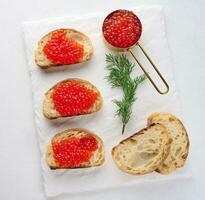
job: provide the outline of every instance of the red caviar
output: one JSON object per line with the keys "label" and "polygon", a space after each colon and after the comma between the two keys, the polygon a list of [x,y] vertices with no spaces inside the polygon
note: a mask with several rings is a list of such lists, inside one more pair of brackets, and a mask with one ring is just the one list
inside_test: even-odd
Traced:
{"label": "red caviar", "polygon": [[108,43],[115,47],[120,48],[127,48],[132,46],[137,43],[141,35],[142,31],[142,27],[141,23],[139,19],[132,11],[124,10],[116,10],[108,15],[105,19],[104,21],[102,30],[103,30],[104,37]]}
{"label": "red caviar", "polygon": [[94,151],[97,150],[98,146],[98,142],[97,141],[94,137],[90,136],[85,136],[87,137],[77,138],[74,137],[66,139],[60,141],[54,142],[52,144],[54,155],[54,157],[57,163],[62,167],[79,167],[81,163],[89,161],[92,156]]}
{"label": "red caviar", "polygon": [[43,49],[43,51],[46,56],[52,63],[57,64],[73,64],[78,63],[83,56],[84,50],[83,45],[79,44],[78,42],[71,38],[67,35],[66,31],[61,29],[56,31],[52,34],[51,38],[46,44]]}
{"label": "red caviar", "polygon": [[51,97],[52,97],[53,102],[56,110],[62,115],[60,116],[71,116],[80,114],[84,112],[93,106],[97,98],[98,94],[99,93],[94,92],[83,85],[78,83],[77,81],[71,81],[69,82],[64,82],[59,84],[55,89]]}

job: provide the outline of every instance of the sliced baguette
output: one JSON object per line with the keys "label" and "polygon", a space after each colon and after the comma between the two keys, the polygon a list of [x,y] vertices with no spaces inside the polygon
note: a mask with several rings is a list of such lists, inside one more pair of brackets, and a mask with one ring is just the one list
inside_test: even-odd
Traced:
{"label": "sliced baguette", "polygon": [[93,106],[87,110],[85,110],[81,113],[78,115],[83,115],[88,114],[99,111],[101,109],[103,101],[100,93],[96,87],[89,82],[85,80],[79,79],[67,79],[58,83],[48,90],[45,94],[45,98],[43,104],[43,113],[46,118],[50,119],[54,119],[64,117],[73,117],[71,116],[61,116],[59,112],[56,110],[52,99],[51,96],[55,90],[56,87],[60,84],[66,82],[77,81],[78,83],[78,84],[82,85],[92,91],[98,94],[97,98]]}
{"label": "sliced baguette", "polygon": [[174,171],[178,168],[184,166],[186,160],[188,155],[189,147],[189,141],[187,133],[184,126],[178,118],[169,113],[153,113],[148,119],[148,125],[152,124],[153,123],[159,123],[163,125],[167,128],[169,134],[172,140],[171,146],[170,148],[170,152],[168,156],[165,160],[162,165],[160,165],[157,169],[157,171],[163,174],[169,174]]}
{"label": "sliced baguette", "polygon": [[[103,164],[105,159],[104,146],[102,141],[98,136],[91,132],[85,129],[77,128],[75,129],[70,129],[57,134],[53,137],[50,144],[48,145],[45,157],[47,163],[51,170],[52,169],[58,169],[62,168],[56,161],[54,157],[54,154],[52,146],[52,142],[55,142],[72,137],[82,138],[83,137],[87,136],[91,136],[95,138],[98,142],[98,148],[93,154],[91,158],[88,162],[81,163],[77,168],[86,168],[99,166]],[[64,168],[71,169],[70,167],[62,167]]]}
{"label": "sliced baguette", "polygon": [[93,49],[91,41],[88,36],[76,30],[72,29],[59,29],[52,31],[47,34],[41,38],[39,42],[38,41],[38,46],[35,52],[35,61],[38,66],[43,69],[50,68],[48,67],[58,66],[62,64],[55,64],[47,58],[43,51],[43,49],[44,47],[51,38],[53,33],[54,33],[57,31],[62,30],[66,31],[67,36],[73,39],[79,43],[79,44],[83,45],[84,49],[84,54],[82,58],[78,63],[87,61],[88,60],[92,57],[93,51]]}
{"label": "sliced baguette", "polygon": [[159,124],[153,124],[128,138],[122,141],[116,146],[112,150],[112,156],[117,166],[123,171],[130,174],[137,175],[142,175],[153,171],[157,169],[159,165],[161,165],[167,156],[169,152],[170,146],[169,136],[165,127]]}

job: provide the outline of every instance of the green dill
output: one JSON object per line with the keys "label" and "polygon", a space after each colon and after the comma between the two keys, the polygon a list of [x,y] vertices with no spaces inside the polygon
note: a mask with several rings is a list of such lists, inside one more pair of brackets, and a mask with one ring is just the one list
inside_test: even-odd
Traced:
{"label": "green dill", "polygon": [[115,55],[115,56],[111,54],[106,54],[106,58],[107,68],[109,71],[109,75],[105,77],[111,85],[113,87],[117,88],[121,88],[123,92],[123,96],[121,100],[114,100],[113,102],[117,105],[117,109],[116,114],[121,117],[122,123],[123,125],[122,130],[122,134],[124,133],[126,124],[127,124],[131,116],[132,112],[132,106],[136,99],[135,97],[137,86],[141,83],[146,79],[146,75],[141,75],[135,78],[132,78],[131,75],[133,69],[135,65],[132,63],[130,61],[124,54]]}

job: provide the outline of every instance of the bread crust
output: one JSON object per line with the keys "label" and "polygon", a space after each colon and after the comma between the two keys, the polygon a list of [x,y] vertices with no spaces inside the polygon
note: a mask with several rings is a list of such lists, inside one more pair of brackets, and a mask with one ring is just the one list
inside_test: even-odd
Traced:
{"label": "bread crust", "polygon": [[72,37],[72,34],[74,34],[80,38],[82,38],[82,40],[80,42],[84,47],[85,52],[84,53],[83,58],[78,62],[73,64],[76,64],[87,61],[88,60],[92,57],[93,53],[93,48],[92,43],[89,37],[83,33],[71,28],[66,29],[64,28],[60,28],[62,29],[57,29],[50,32],[45,35],[39,40],[37,44],[38,46],[36,50],[35,51],[35,62],[37,66],[43,69],[47,69],[52,67],[61,66],[66,66],[63,64],[55,64],[53,63],[48,59],[47,58],[43,51],[43,49],[45,45],[50,39],[53,33],[60,30],[64,30],[69,35],[70,33]]}
{"label": "bread crust", "polygon": [[140,172],[135,172],[128,170],[127,171],[125,166],[119,166],[115,158],[115,153],[120,145],[125,143],[134,137],[139,137],[139,136],[144,134],[145,132],[146,131],[150,129],[151,127],[156,126],[157,126],[164,130],[163,131],[167,132],[166,128],[163,125],[159,124],[152,124],[147,127],[143,129],[129,137],[121,141],[117,146],[113,147],[112,152],[112,156],[115,163],[123,172],[128,173],[134,175],[142,175],[155,171],[158,167],[158,166],[162,164],[168,155],[170,150],[170,142],[168,134],[166,134],[167,140],[167,141],[164,146],[164,150],[162,155],[159,160],[158,163],[149,168],[149,170],[143,170]]}
{"label": "bread crust", "polygon": [[[57,83],[48,90],[45,94],[45,98],[43,102],[43,115],[50,120],[60,118],[71,117],[73,116],[62,116],[57,112],[55,108],[52,100],[50,96],[52,95],[52,93],[59,84],[72,81],[76,81],[80,84],[81,84],[90,89],[98,94],[97,98],[93,106],[93,107],[88,110],[86,110],[79,114],[74,116],[90,114],[98,111],[102,108],[103,102],[102,96],[101,95],[99,91],[93,84],[86,80],[75,78],[68,78],[70,79],[66,79]],[[54,112],[54,114],[51,113]]]}
{"label": "bread crust", "polygon": [[[186,140],[186,144],[185,151],[183,154],[182,158],[182,162],[178,163],[176,161],[171,163],[171,164],[169,167],[168,165],[166,169],[167,170],[163,169],[163,164],[157,169],[155,170],[158,172],[167,175],[165,174],[169,174],[173,172],[178,168],[180,168],[184,166],[187,158],[188,156],[190,143],[188,135],[186,130],[182,122],[175,116],[170,113],[166,112],[156,112],[149,116],[147,123],[149,126],[150,124],[155,122],[155,118],[161,115],[162,118],[162,116],[167,117],[172,121],[172,120],[179,124],[182,128],[185,135]],[[170,133],[170,138],[172,134]],[[171,155],[171,150],[170,153]],[[172,147],[172,145],[170,146]],[[172,150],[172,148],[170,149]],[[166,162],[166,159],[165,160]]]}
{"label": "bread crust", "polygon": [[[68,169],[87,168],[100,166],[104,163],[105,159],[105,155],[103,142],[101,138],[92,132],[86,129],[82,128],[76,128],[72,129],[69,129],[62,132],[58,133],[51,139],[51,143],[47,146],[46,154],[45,156],[46,162],[50,169]],[[58,163],[56,162],[54,158],[54,154],[52,148],[52,141],[61,140],[61,137],[69,138],[70,137],[78,137],[80,138],[78,134],[82,134],[82,137],[87,136],[91,136],[95,138],[98,142],[98,149],[93,153],[96,154],[92,156],[91,159],[96,155],[98,156],[98,160],[97,160],[93,163],[90,162],[92,161],[81,163],[79,167],[60,167]]]}

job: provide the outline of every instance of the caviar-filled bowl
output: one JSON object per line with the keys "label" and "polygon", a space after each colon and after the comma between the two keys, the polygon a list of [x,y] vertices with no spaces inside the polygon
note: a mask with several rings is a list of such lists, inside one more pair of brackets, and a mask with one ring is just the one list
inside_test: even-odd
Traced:
{"label": "caviar-filled bowl", "polygon": [[105,19],[102,28],[104,38],[107,43],[113,48],[117,50],[125,50],[128,48],[132,48],[137,43],[141,36],[142,32],[142,25],[139,19],[132,11],[124,10],[118,10],[111,12]]}
{"label": "caviar-filled bowl", "polygon": [[[107,45],[113,49],[119,51],[128,51],[133,57],[137,63],[143,71],[151,83],[158,93],[163,94],[164,94],[168,93],[169,89],[169,85],[168,84],[154,63],[148,55],[142,46],[139,42],[140,39],[142,34],[142,24],[140,20],[137,15],[133,12],[128,10],[123,9],[119,9],[114,11],[107,15],[108,16],[104,19],[102,27],[102,32]],[[163,91],[156,85],[154,80],[151,77],[147,71],[136,56],[135,55],[133,51],[133,49],[135,46],[139,47],[142,52],[156,72],[161,80],[164,84],[165,86],[165,90]]]}

